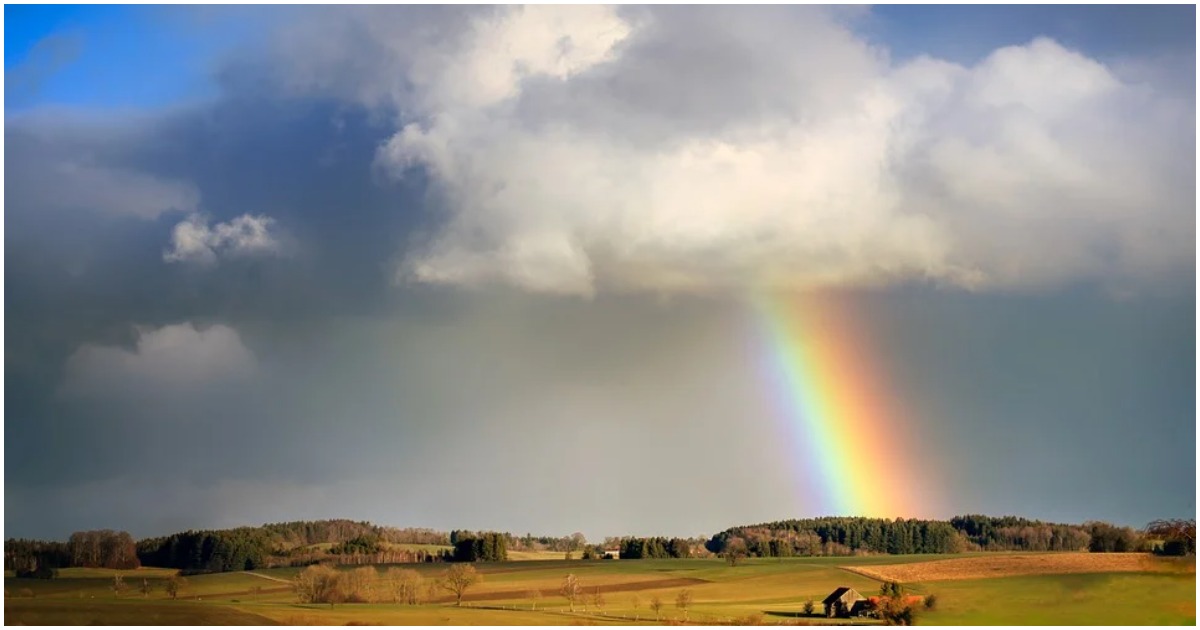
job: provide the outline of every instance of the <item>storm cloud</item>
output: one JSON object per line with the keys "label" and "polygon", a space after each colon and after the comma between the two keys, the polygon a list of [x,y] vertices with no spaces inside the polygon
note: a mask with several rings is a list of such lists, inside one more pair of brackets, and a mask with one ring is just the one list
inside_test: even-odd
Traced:
{"label": "storm cloud", "polygon": [[746,292],[840,289],[863,320],[875,367],[895,386],[895,405],[910,411],[914,458],[930,462],[928,517],[972,511],[1066,520],[1104,518],[1135,525],[1156,517],[1194,513],[1195,100],[1168,85],[1180,77],[1132,51],[1085,51],[1032,31],[975,59],[897,58],[863,26],[871,12],[863,9],[673,7],[338,7],[281,11],[264,39],[238,47],[215,63],[216,98],[139,111],[92,111],[46,106],[6,114],[5,535],[63,538],[73,530],[111,527],[144,534],[302,518],[366,518],[393,525],[564,533],[698,535],[740,523],[819,514],[825,507],[807,493],[816,468],[800,458],[761,375],[771,349]]}

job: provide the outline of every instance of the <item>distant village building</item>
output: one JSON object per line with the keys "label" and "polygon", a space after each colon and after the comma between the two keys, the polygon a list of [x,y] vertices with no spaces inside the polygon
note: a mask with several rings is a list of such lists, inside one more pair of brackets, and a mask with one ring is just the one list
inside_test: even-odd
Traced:
{"label": "distant village building", "polygon": [[864,612],[867,605],[868,600],[852,588],[848,587],[839,587],[823,600],[826,617],[847,617]]}
{"label": "distant village building", "polygon": [[611,560],[619,559],[620,555],[620,549],[607,549],[602,552],[601,559],[613,559]]}

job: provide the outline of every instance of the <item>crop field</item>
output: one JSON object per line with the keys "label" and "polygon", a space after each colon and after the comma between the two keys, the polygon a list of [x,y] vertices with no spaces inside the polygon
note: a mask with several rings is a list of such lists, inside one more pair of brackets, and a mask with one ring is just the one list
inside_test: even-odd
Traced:
{"label": "crop field", "polygon": [[[275,569],[189,577],[177,600],[170,599],[163,588],[171,572],[157,568],[130,571],[68,570],[55,580],[5,579],[5,623],[10,624],[233,624],[340,625],[351,624],[492,625],[541,625],[693,623],[789,625],[830,623],[823,618],[803,615],[804,601],[813,600],[819,612],[821,600],[838,586],[849,586],[868,596],[877,592],[882,577],[904,577],[907,588],[918,595],[936,594],[936,609],[919,613],[919,625],[1022,624],[1195,624],[1195,561],[1168,563],[1130,554],[1019,554],[946,556],[883,556],[787,559],[749,559],[732,568],[717,559],[513,562],[477,564],[484,580],[467,591],[460,608],[447,591],[434,591],[419,606],[390,603],[320,605],[298,603],[290,584],[299,569]],[[584,595],[572,611],[568,601],[557,592],[566,574],[576,575]],[[446,569],[445,564],[425,564],[400,566],[418,571],[430,583]],[[118,595],[112,589],[114,574],[121,574],[128,589]],[[686,609],[677,606],[678,595],[685,590],[692,598]],[[151,589],[148,595],[141,592],[142,581]],[[855,624],[873,624],[873,620],[853,620]]]}
{"label": "crop field", "polygon": [[1022,575],[1112,572],[1136,572],[1155,569],[1154,562],[1166,562],[1141,553],[1114,553],[1102,554],[1080,553],[1056,553],[1052,554],[1002,554],[867,567],[853,567],[854,571],[876,579],[898,581],[904,583],[949,580],[989,578]]}

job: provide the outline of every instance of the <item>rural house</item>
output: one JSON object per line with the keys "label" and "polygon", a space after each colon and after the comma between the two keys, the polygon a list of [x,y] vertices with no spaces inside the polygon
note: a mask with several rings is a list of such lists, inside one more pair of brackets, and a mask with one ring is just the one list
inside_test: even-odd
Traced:
{"label": "rural house", "polygon": [[867,599],[850,587],[839,587],[823,600],[826,617],[848,617],[854,614],[861,614],[866,604]]}
{"label": "rural house", "polygon": [[608,549],[603,551],[601,557],[603,559],[620,559],[620,549]]}

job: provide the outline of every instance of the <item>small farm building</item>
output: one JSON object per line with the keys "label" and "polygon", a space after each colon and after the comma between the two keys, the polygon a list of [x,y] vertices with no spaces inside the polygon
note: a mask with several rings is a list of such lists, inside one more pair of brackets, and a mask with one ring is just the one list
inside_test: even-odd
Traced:
{"label": "small farm building", "polygon": [[856,603],[860,611],[867,600],[855,590],[849,587],[839,587],[823,600],[826,617],[847,617],[856,612]]}

